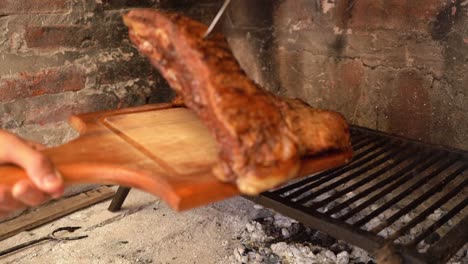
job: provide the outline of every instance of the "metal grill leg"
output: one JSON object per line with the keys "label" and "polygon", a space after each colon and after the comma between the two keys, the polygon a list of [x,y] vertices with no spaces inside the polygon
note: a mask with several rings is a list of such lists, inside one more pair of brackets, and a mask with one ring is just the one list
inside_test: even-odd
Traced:
{"label": "metal grill leg", "polygon": [[116,212],[120,210],[131,188],[127,187],[124,187],[120,186],[117,191],[112,200],[110,206],[109,204],[108,210],[111,212]]}

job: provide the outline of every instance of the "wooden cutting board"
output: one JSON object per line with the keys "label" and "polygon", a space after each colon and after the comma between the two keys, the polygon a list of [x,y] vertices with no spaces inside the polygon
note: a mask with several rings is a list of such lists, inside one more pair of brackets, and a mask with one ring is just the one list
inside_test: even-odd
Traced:
{"label": "wooden cutting board", "polygon": [[[62,174],[67,184],[85,183],[114,184],[138,188],[158,196],[164,200],[175,210],[184,210],[221,200],[240,194],[234,184],[222,183],[215,178],[211,171],[212,166],[217,162],[217,145],[210,133],[197,117],[186,108],[173,106],[169,104],[160,104],[126,109],[86,114],[71,117],[70,124],[80,132],[80,137],[64,145],[43,151],[52,160]],[[303,160],[301,171],[298,176],[303,176],[344,164],[351,158],[352,150]],[[13,166],[1,166],[0,171],[0,185],[12,185],[19,180],[26,177],[25,171]]]}

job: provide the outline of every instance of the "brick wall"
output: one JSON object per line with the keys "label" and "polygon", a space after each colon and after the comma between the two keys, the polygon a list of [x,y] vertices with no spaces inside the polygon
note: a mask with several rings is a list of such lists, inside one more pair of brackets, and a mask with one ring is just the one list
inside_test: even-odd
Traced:
{"label": "brick wall", "polygon": [[[224,20],[223,29],[237,58],[248,74],[266,88],[282,95],[302,98],[314,106],[340,111],[352,123],[433,143],[468,149],[468,0],[233,0]],[[41,135],[52,134],[71,113],[93,111],[167,100],[171,94],[158,75],[130,44],[120,18],[121,12],[134,7],[153,7],[176,10],[208,23],[221,4],[221,0],[50,0],[46,4],[38,0],[19,1],[2,0],[0,6],[0,126],[22,132],[41,131]]]}
{"label": "brick wall", "polygon": [[173,96],[166,84],[149,64],[133,47],[128,40],[127,31],[122,23],[121,14],[130,8],[141,7],[176,8],[200,19],[212,14],[206,10],[217,10],[211,6],[219,4],[204,1],[162,0],[31,0],[25,1],[1,0],[0,8],[0,128],[11,130],[23,136],[51,144],[59,143],[72,134],[64,123],[71,114],[132,106],[148,103],[168,101]]}
{"label": "brick wall", "polygon": [[236,55],[252,77],[264,86],[280,94],[304,99],[314,106],[335,110],[344,114],[351,123],[409,137],[427,142],[468,149],[468,0],[285,0],[279,1],[259,0],[255,1],[237,0],[232,3],[225,28]]}

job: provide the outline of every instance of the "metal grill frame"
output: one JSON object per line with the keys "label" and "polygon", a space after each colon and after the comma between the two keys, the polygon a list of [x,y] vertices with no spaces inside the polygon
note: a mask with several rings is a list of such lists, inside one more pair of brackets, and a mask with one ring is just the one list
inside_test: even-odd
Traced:
{"label": "metal grill frame", "polygon": [[[365,216],[356,223],[351,224],[339,219],[331,217],[332,214],[321,213],[314,208],[303,204],[301,199],[294,201],[289,197],[282,197],[286,192],[309,183],[312,187],[308,190],[327,182],[330,176],[340,175],[339,171],[345,168],[360,168],[355,174],[373,169],[361,168],[363,158],[368,161],[376,159],[380,156],[373,152],[380,147],[375,147],[365,155],[355,156],[351,162],[344,166],[326,171],[303,179],[275,190],[265,192],[255,197],[243,196],[256,203],[272,209],[282,214],[292,218],[308,226],[355,245],[375,254],[384,248],[390,248],[403,259],[404,263],[443,263],[447,261],[462,247],[468,242],[468,214],[462,220],[429,248],[426,253],[419,253],[416,248],[419,241],[405,245],[393,243],[395,234],[386,239],[376,234],[382,229],[389,226],[399,218],[388,219],[377,227],[376,233],[364,230],[360,228],[365,222],[374,218]],[[405,170],[401,169],[401,175],[378,188],[377,193],[382,189],[387,189],[397,182],[402,181],[406,178],[405,174],[422,172],[435,163],[447,160],[445,169],[457,162],[461,162],[461,176],[465,175],[463,183],[467,182],[466,171],[468,164],[468,152],[437,145],[430,145],[406,138],[356,126],[351,127],[353,141],[359,141],[356,145],[363,144],[368,138],[378,146],[383,146],[382,142],[394,142],[389,145],[399,142],[407,149],[412,149],[420,155],[414,162],[414,166],[409,166]],[[433,193],[442,190],[446,185],[445,180],[439,182],[410,204],[416,204],[413,208],[405,206],[402,216],[418,206],[422,202],[431,197]],[[439,227],[467,206],[468,196],[462,201],[430,227]],[[439,199],[426,210],[431,212],[447,202],[451,196],[444,193],[443,197]],[[411,221],[403,226],[399,231],[404,230],[409,226],[415,226],[427,216],[420,214]],[[426,230],[413,240],[422,239],[438,229]],[[466,185],[454,189],[452,195],[462,192]],[[430,176],[437,176],[437,169],[429,175],[422,178],[427,182],[432,178],[424,179]],[[322,201],[331,199],[325,198],[314,207],[319,208],[323,205]],[[308,188],[303,188],[302,194],[306,193]],[[456,161],[451,163],[450,159],[455,157]],[[457,177],[460,173],[448,176]],[[374,212],[375,218],[380,212]],[[445,167],[440,166],[440,173]],[[331,184],[330,189],[338,184]],[[342,193],[347,187],[337,193]],[[386,225],[389,219],[391,224]],[[365,156],[369,153],[371,158]],[[358,200],[367,196],[361,196]],[[345,172],[353,169],[346,169]],[[315,177],[315,181],[310,179]],[[438,207],[436,203],[441,203]],[[331,208],[332,213],[335,208]]]}

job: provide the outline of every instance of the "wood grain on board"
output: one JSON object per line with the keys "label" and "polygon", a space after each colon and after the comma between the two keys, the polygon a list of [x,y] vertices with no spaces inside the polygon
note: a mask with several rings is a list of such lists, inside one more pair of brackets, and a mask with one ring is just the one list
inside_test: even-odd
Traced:
{"label": "wood grain on board", "polygon": [[[186,108],[173,106],[169,104],[158,104],[112,111],[92,113],[73,116],[70,120],[71,125],[80,132],[80,137],[64,145],[43,151],[50,157],[69,184],[84,183],[116,184],[138,188],[158,196],[164,200],[175,210],[183,210],[225,199],[240,194],[234,184],[223,183],[217,180],[210,170],[217,161],[217,144],[207,129],[195,115]],[[298,176],[304,176],[344,164],[351,158],[352,150],[302,160],[302,167]],[[21,178],[27,177],[23,171],[13,166],[1,166],[0,171],[0,184],[12,185]]]}

